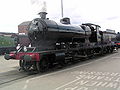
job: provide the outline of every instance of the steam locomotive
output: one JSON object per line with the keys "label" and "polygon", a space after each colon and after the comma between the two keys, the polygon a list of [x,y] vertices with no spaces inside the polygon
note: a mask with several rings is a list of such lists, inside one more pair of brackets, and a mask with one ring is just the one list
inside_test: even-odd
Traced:
{"label": "steam locomotive", "polygon": [[118,32],[116,36],[116,42],[115,42],[118,47],[120,48],[120,33]]}
{"label": "steam locomotive", "polygon": [[17,44],[13,35],[9,33],[8,34],[6,33],[0,33],[0,55],[2,55],[6,53],[8,53],[12,51],[15,51],[16,49],[16,44]]}
{"label": "steam locomotive", "polygon": [[19,35],[15,33],[8,33],[0,32],[0,55],[2,55],[6,53],[10,53],[11,51],[15,51],[16,49],[16,47],[18,44],[22,46],[25,45],[23,46],[28,46],[29,44],[29,39],[27,35]]}
{"label": "steam locomotive", "polygon": [[100,30],[101,27],[98,25],[90,23],[86,23],[81,25],[76,26],[70,24],[70,19],[68,18],[64,18],[60,20],[60,23],[56,23],[56,22],[47,18],[46,17],[47,12],[40,12],[40,18],[37,18],[31,21],[31,22],[28,29],[28,36],[30,40],[31,44],[30,43],[31,47],[21,47],[16,51],[9,54],[6,54],[5,57],[6,60],[12,59],[19,60],[20,69],[27,71],[34,70],[41,72],[48,70],[52,65],[57,64],[63,66],[69,61],[74,62],[78,59],[75,58],[87,57],[88,58],[95,56],[97,54],[103,55],[104,54],[108,53],[112,53],[116,46],[113,42],[112,40],[114,39],[116,34],[114,33],[105,32],[101,31]]}

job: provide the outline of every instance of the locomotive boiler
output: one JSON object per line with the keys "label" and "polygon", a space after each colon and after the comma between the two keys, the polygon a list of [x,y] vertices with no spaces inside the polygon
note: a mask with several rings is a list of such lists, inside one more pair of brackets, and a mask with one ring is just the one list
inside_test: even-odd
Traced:
{"label": "locomotive boiler", "polygon": [[41,18],[37,18],[32,21],[31,22],[29,29],[29,30],[28,34],[32,44],[32,46],[37,47],[38,47],[42,50],[47,49],[55,49],[56,43],[59,43],[60,44],[64,42],[64,43],[67,42],[71,42],[77,38],[77,40],[80,40],[80,38],[86,38],[84,37],[89,36],[91,35],[91,31],[89,27],[88,26],[84,26],[83,25],[84,29],[80,26],[71,25],[70,22],[69,18],[65,18],[61,19],[61,23],[56,23],[56,22],[52,20],[46,19],[46,14],[48,13],[44,12],[41,12],[40,14]]}
{"label": "locomotive boiler", "polygon": [[[45,12],[39,12],[40,18],[37,18],[31,21],[31,22],[28,29],[28,36],[30,40],[31,46],[32,47],[21,47],[16,51],[5,55],[5,59],[8,60],[10,59],[19,60],[20,69],[27,71],[34,70],[40,72],[46,71],[47,70],[51,67],[56,64],[63,66],[69,62],[77,62],[75,61],[81,58],[89,58],[93,57],[97,54],[103,55],[104,54],[108,53],[112,53],[116,46],[109,37],[113,34],[111,34],[100,31],[100,26],[95,24],[90,23],[86,23],[81,25],[75,26],[77,25],[71,25],[70,23],[70,19],[68,18],[64,18],[60,20],[60,23],[58,23],[52,20],[49,20],[46,16],[47,13]],[[106,39],[106,35],[107,37],[108,39]]]}

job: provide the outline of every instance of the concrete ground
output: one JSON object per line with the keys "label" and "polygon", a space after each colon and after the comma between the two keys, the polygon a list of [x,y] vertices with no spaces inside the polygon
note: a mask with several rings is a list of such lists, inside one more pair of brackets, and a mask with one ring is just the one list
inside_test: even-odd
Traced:
{"label": "concrete ground", "polygon": [[13,69],[18,68],[18,61],[14,60],[6,60],[5,61],[4,56],[0,56],[0,73],[10,71],[11,70],[15,70]]}
{"label": "concrete ground", "polygon": [[[39,74],[28,77],[30,78],[25,78],[21,80],[16,81],[9,84],[1,85],[0,90],[120,90],[120,51],[117,52],[119,53],[115,53],[92,59],[72,65],[66,68],[61,69],[54,71],[42,74]],[[6,69],[13,70],[11,69],[16,69],[18,68],[13,68],[18,66],[17,61],[5,61],[1,60],[3,58],[1,55],[0,59],[0,75],[3,72],[7,72],[8,70]],[[16,70],[16,72],[20,72],[18,71]]]}

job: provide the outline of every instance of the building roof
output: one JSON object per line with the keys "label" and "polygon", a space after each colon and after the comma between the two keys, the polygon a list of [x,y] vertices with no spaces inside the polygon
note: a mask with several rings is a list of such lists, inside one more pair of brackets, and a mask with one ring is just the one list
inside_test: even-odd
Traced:
{"label": "building roof", "polygon": [[24,22],[23,22],[17,26],[25,25],[29,25],[31,21],[26,21]]}

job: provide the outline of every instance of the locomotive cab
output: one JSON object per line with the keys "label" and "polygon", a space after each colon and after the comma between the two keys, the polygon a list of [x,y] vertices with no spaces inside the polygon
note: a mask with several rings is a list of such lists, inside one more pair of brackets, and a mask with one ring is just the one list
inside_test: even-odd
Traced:
{"label": "locomotive cab", "polygon": [[91,30],[91,35],[89,39],[90,42],[93,43],[98,43],[96,44],[101,43],[101,39],[102,37],[100,33],[100,30],[98,29],[102,28],[98,25],[93,24],[89,23],[86,23],[81,25],[84,25],[89,26]]}

